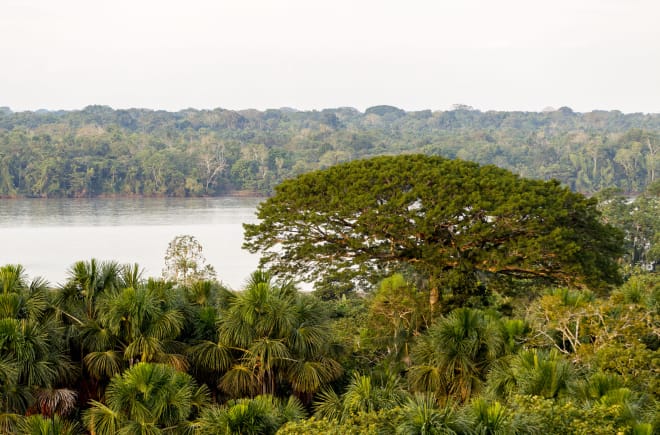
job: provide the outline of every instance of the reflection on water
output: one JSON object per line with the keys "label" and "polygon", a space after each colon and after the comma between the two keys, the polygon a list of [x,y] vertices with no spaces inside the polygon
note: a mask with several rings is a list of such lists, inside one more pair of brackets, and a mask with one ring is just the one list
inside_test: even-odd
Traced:
{"label": "reflection on water", "polygon": [[258,257],[240,249],[243,239],[242,223],[255,221],[254,211],[260,199],[251,198],[122,198],[117,199],[40,199],[0,200],[0,264],[16,263],[23,264],[31,277],[42,276],[52,283],[62,283],[66,278],[66,271],[75,261],[96,258],[100,260],[114,260],[124,263],[139,263],[146,271],[146,276],[159,276],[164,263],[163,259],[168,242],[179,234],[191,234],[199,240],[209,263],[214,266],[221,281],[238,289],[258,264]]}

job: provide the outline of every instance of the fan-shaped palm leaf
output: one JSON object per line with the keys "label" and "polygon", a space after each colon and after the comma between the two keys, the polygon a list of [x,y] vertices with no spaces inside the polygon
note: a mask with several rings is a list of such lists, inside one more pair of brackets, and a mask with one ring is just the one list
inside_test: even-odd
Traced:
{"label": "fan-shaped palm leaf", "polygon": [[25,270],[22,265],[8,264],[0,267],[0,285],[2,288],[2,293],[17,292],[26,287],[26,283],[27,279]]}
{"label": "fan-shaped palm leaf", "polygon": [[50,417],[56,414],[62,416],[66,416],[74,409],[76,404],[77,394],[75,391],[65,388],[49,388],[39,390],[36,395],[36,405],[40,413],[45,416]]}
{"label": "fan-shaped palm leaf", "polygon": [[45,417],[41,415],[32,415],[21,420],[18,427],[21,434],[30,435],[51,435],[55,434],[62,435],[77,435],[82,433],[79,425],[75,422],[66,421],[57,415],[50,417]]}
{"label": "fan-shaped palm leaf", "polygon": [[[411,367],[411,385],[423,387],[425,386],[445,389],[445,393],[458,399],[464,401],[481,388],[490,364],[504,352],[503,328],[498,321],[487,316],[482,311],[466,308],[461,308],[454,311],[431,327],[428,332],[413,349],[412,355],[415,366],[423,366],[418,369]],[[437,372],[430,368],[437,367]]]}
{"label": "fan-shaped palm leaf", "polygon": [[279,407],[279,412],[280,416],[279,421],[280,425],[281,425],[287,422],[301,420],[306,417],[306,412],[304,407],[298,398],[294,396],[290,396],[287,400],[281,403]]}
{"label": "fan-shaped palm leaf", "polygon": [[234,401],[230,401],[224,406],[219,408],[215,407],[204,410],[198,421],[199,434],[204,435],[231,435],[235,434],[256,435],[271,435],[275,433],[280,425],[277,407],[271,398],[259,396],[253,399],[241,399]]}
{"label": "fan-shaped palm leaf", "polygon": [[132,264],[126,264],[119,267],[120,275],[118,282],[118,286],[123,288],[129,287],[136,288],[142,286],[143,280],[144,269],[141,268],[137,262]]}
{"label": "fan-shaped palm leaf", "polygon": [[516,382],[521,393],[525,394],[541,396],[547,398],[556,398],[561,394],[568,391],[575,379],[575,372],[571,364],[560,355],[557,351],[553,350],[549,353],[536,350],[530,350],[528,351],[521,351],[512,361],[512,367],[516,377]]}
{"label": "fan-shaped palm leaf", "polygon": [[221,379],[218,386],[221,390],[233,397],[241,397],[254,395],[259,390],[260,384],[259,379],[252,370],[252,369],[244,365],[237,364],[225,373]]}
{"label": "fan-shaped palm leaf", "polygon": [[467,419],[452,402],[447,402],[444,406],[439,407],[433,395],[429,394],[416,394],[402,407],[401,416],[401,421],[397,427],[397,434],[404,435],[450,435],[467,433],[469,430],[469,424]]}
{"label": "fan-shaped palm leaf", "polygon": [[97,379],[111,378],[115,375],[120,373],[123,365],[123,361],[120,355],[115,351],[110,350],[102,352],[91,352],[84,356],[84,361],[85,367],[92,376]]}
{"label": "fan-shaped palm leaf", "polygon": [[197,388],[191,377],[185,373],[179,372],[170,366],[161,364],[139,363],[112,379],[106,391],[106,405],[96,402],[91,402],[91,408],[84,414],[84,420],[89,430],[101,433],[128,433],[137,428],[155,429],[176,428],[184,426],[193,409],[193,399],[201,404],[202,396],[207,390]]}
{"label": "fan-shaped palm leaf", "polygon": [[94,400],[89,402],[90,408],[83,412],[83,422],[85,426],[91,433],[102,434],[117,434],[124,423],[126,417],[119,411],[114,410],[102,403]]}
{"label": "fan-shaped palm leaf", "polygon": [[209,341],[202,341],[189,349],[188,355],[194,366],[205,370],[218,373],[227,370],[231,365],[233,360],[230,348],[226,346],[222,343],[218,343]]}
{"label": "fan-shaped palm leaf", "polygon": [[321,390],[313,404],[313,408],[315,412],[315,417],[324,418],[331,421],[338,421],[341,419],[343,412],[343,402],[339,395],[332,389]]}
{"label": "fan-shaped palm leaf", "polygon": [[507,435],[519,433],[519,428],[516,427],[510,411],[499,402],[489,403],[480,398],[473,401],[468,411],[472,421],[472,429],[474,433],[498,435]]}

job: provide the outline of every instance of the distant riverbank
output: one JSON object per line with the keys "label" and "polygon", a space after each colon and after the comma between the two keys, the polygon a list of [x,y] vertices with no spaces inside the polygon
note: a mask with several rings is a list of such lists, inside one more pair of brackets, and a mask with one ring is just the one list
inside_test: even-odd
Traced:
{"label": "distant riverbank", "polygon": [[22,196],[18,195],[9,196],[5,195],[0,195],[0,200],[42,199],[139,199],[152,198],[156,199],[175,198],[183,199],[186,198],[221,198],[225,197],[232,198],[256,198],[263,199],[269,196],[254,190],[234,190],[218,195],[179,196],[173,195],[150,195],[125,193],[109,194],[106,193],[92,196],[73,196],[69,197],[63,196],[32,196],[26,195]]}

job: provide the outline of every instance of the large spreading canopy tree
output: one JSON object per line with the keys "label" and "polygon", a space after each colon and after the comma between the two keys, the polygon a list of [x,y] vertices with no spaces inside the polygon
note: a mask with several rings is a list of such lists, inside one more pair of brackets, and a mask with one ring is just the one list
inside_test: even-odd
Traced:
{"label": "large spreading canopy tree", "polygon": [[262,264],[283,275],[325,284],[334,280],[373,281],[399,270],[415,271],[430,282],[432,305],[437,301],[438,290],[468,293],[477,287],[477,282],[496,277],[545,280],[582,286],[597,287],[620,281],[616,260],[621,255],[622,233],[610,226],[602,223],[594,200],[572,192],[558,182],[526,179],[500,168],[434,156],[400,154],[350,162],[285,181],[277,187],[275,195],[260,204],[257,213],[260,223],[245,225],[245,249],[262,253]]}

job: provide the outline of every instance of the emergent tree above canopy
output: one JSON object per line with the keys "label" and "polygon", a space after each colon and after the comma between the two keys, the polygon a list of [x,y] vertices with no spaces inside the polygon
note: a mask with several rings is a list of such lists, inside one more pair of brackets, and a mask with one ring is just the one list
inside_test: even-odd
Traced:
{"label": "emergent tree above canopy", "polygon": [[439,290],[465,294],[474,291],[477,282],[499,277],[541,280],[596,288],[620,280],[615,260],[621,255],[622,235],[618,230],[602,223],[594,200],[572,192],[557,182],[525,179],[497,167],[422,155],[400,155],[360,160],[305,174],[279,184],[274,195],[258,207],[259,224],[245,224],[246,250],[262,253],[262,265],[287,276],[327,283],[334,280],[373,281],[398,270],[415,271],[430,282],[432,304],[436,303]]}

